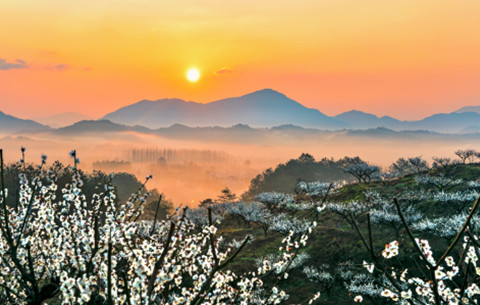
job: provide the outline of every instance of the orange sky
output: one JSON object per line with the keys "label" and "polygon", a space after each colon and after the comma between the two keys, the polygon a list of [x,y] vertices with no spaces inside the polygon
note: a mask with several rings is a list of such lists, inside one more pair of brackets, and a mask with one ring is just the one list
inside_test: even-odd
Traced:
{"label": "orange sky", "polygon": [[[290,0],[195,1],[177,0],[86,0],[78,1],[56,0],[0,0],[0,110],[21,117],[35,117],[69,111],[99,116],[142,99],[156,99],[171,97],[206,102],[226,97],[242,95],[263,88],[273,88],[302,103],[330,115],[353,109],[405,119],[417,119],[436,112],[449,112],[466,105],[480,105],[480,0]],[[186,69],[195,65],[203,72],[199,83],[188,83],[184,76]],[[226,67],[229,73],[215,73]]]}

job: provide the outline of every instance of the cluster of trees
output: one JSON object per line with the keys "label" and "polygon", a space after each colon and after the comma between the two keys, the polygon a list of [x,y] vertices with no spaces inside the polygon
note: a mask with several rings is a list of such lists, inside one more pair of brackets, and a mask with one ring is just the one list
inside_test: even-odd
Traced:
{"label": "cluster of trees", "polygon": [[216,204],[220,204],[232,202],[236,201],[237,197],[237,195],[231,191],[228,187],[224,187],[226,188],[222,189],[220,195],[218,195],[216,199],[209,198],[205,199],[200,202],[199,206],[203,208],[207,208],[211,207]]}
{"label": "cluster of trees", "polygon": [[[62,191],[70,182],[74,174],[80,177],[82,184],[82,192],[87,201],[91,201],[94,195],[100,191],[106,183],[111,185],[116,195],[114,202],[118,205],[127,201],[129,197],[139,189],[143,187],[144,183],[139,181],[133,174],[123,172],[108,174],[101,171],[94,171],[91,173],[87,173],[79,168],[75,168],[73,163],[69,165],[65,165],[58,161],[56,161],[49,165],[43,163],[41,168],[25,160],[25,152],[23,147],[23,158],[18,162],[4,166],[3,172],[4,176],[4,185],[10,194],[6,199],[7,206],[14,207],[19,199],[19,193],[21,189],[21,177],[24,176],[30,180],[44,172],[44,177],[41,177],[41,182],[45,183],[54,176],[57,187],[55,193],[55,198],[62,198]],[[151,189],[145,198],[144,211],[141,219],[152,219],[156,211],[158,201],[162,196],[160,207],[158,213],[162,219],[166,218],[173,210],[173,203],[155,189]]]}
{"label": "cluster of trees", "polygon": [[295,213],[299,211],[306,211],[319,212],[323,209],[327,196],[335,193],[335,188],[334,184],[314,182],[311,183],[301,182],[297,186],[297,191],[296,195],[273,192],[268,192],[262,193],[255,197],[255,201],[238,201],[235,195],[230,193],[229,188],[223,189],[218,201],[212,201],[211,199],[203,200],[199,208],[189,209],[187,214],[192,221],[198,225],[204,225],[208,222],[206,208],[211,209],[213,217],[218,220],[224,219],[228,218],[235,221],[239,224],[243,224],[249,227],[256,226],[262,229],[266,237],[270,231],[274,231],[283,235],[293,234],[295,236],[306,233],[310,225],[310,221],[303,218],[295,218]]}
{"label": "cluster of trees", "polygon": [[[471,250],[463,244],[454,254],[448,245],[458,241],[460,232],[471,240],[479,234],[480,217],[470,208],[480,194],[480,182],[449,178],[442,171],[434,171],[429,174],[421,173],[416,175],[411,189],[406,189],[395,198],[390,194],[381,194],[376,191],[364,191],[363,199],[346,202],[335,202],[335,194],[341,191],[339,187],[329,183],[315,182],[298,182],[295,194],[272,192],[261,193],[251,202],[238,201],[226,203],[218,203],[210,206],[216,219],[233,220],[240,226],[261,228],[266,238],[268,234],[290,235],[295,236],[305,234],[309,231],[308,221],[304,216],[305,211],[321,210],[325,208],[326,212],[341,216],[364,243],[367,253],[371,254],[372,262],[342,261],[332,264],[310,265],[310,255],[304,251],[288,269],[300,269],[311,280],[318,284],[328,296],[335,287],[343,287],[359,301],[365,299],[375,304],[382,304],[387,298],[409,304],[452,304],[456,301],[470,304],[479,299],[480,291],[476,293],[477,285],[480,279],[475,274],[476,261],[468,260],[465,267],[465,251],[472,253],[480,253],[477,248]],[[390,258],[398,255],[400,241],[401,245],[408,244],[408,238],[412,235],[427,235],[434,240],[436,248],[429,250],[428,241],[415,239],[423,251],[418,262],[404,260],[415,250],[415,244],[406,245],[406,256],[400,258],[401,264],[395,261],[390,262]],[[448,263],[455,261],[457,267],[463,264],[461,271],[446,271],[447,255],[434,265],[425,260],[422,256],[429,257],[438,252],[442,245],[449,249]],[[379,254],[374,247],[379,245],[372,237],[380,237],[373,232],[372,226],[378,226],[384,239],[387,231],[393,240]],[[200,225],[207,223],[207,214],[200,209],[192,209],[190,213]],[[450,288],[455,297],[446,294],[449,290],[445,287],[447,274],[450,274]],[[429,275],[433,267],[443,277]],[[458,293],[453,292],[457,285],[463,289]],[[366,270],[362,273],[357,266],[363,266]],[[270,255],[269,260],[275,261],[275,255]],[[440,300],[434,301],[437,293]],[[391,274],[391,269],[398,270]]]}
{"label": "cluster of trees", "polygon": [[[436,200],[440,204],[451,201],[455,202],[456,214],[431,219],[424,217],[414,219],[402,209],[402,202],[395,198],[393,202],[401,229],[405,232],[404,238],[398,238],[385,245],[384,249],[375,248],[372,237],[372,226],[375,222],[372,213],[367,214],[366,233],[362,233],[356,221],[352,218],[356,230],[370,256],[371,262],[364,262],[364,265],[373,278],[372,284],[376,284],[381,290],[379,297],[406,304],[478,304],[480,297],[479,281],[477,264],[479,251],[478,234],[478,215],[479,193],[475,191],[475,197],[467,193],[456,192]],[[410,260],[400,264],[392,258],[402,257]],[[444,238],[444,247],[439,247],[437,238]],[[458,201],[462,202],[469,200],[469,211],[464,204],[457,205]],[[428,236],[430,240],[418,237],[422,235]],[[434,178],[430,183],[436,183]],[[477,199],[472,202],[472,197]]]}
{"label": "cluster of trees", "polygon": [[[301,234],[305,229],[302,217],[291,217],[324,204],[328,212],[341,216],[360,237],[372,262],[358,262],[346,261],[333,264],[308,265],[309,257],[308,252],[295,264],[295,268],[301,267],[307,277],[318,284],[327,295],[337,286],[342,286],[359,301],[366,299],[375,304],[382,304],[387,299],[407,304],[476,304],[480,299],[479,281],[477,264],[479,224],[476,199],[480,197],[480,182],[450,177],[453,168],[459,163],[448,158],[434,158],[431,169],[424,159],[416,158],[399,158],[390,169],[397,172],[393,177],[399,178],[403,175],[413,175],[415,183],[409,188],[404,188],[400,194],[382,193],[366,190],[361,201],[336,202],[322,201],[327,192],[334,197],[339,188],[321,182],[299,182],[293,194],[275,192],[259,193],[251,203],[233,202],[220,208],[222,217],[236,218],[239,224],[260,227],[266,236],[270,232],[285,234],[287,229],[292,234]],[[374,225],[383,228],[377,232],[391,232],[392,241],[382,250],[374,239]],[[399,245],[403,245],[405,253],[399,260],[392,260],[401,250]],[[358,272],[359,263],[365,267],[366,273]],[[422,235],[430,238],[434,243],[416,237]],[[419,262],[410,255],[418,251]],[[360,180],[364,183],[377,178],[372,177]]]}
{"label": "cluster of trees", "polygon": [[369,182],[373,180],[376,180],[384,182],[411,174],[418,174],[429,170],[434,169],[448,175],[452,165],[460,163],[464,164],[468,162],[473,163],[480,155],[473,150],[469,149],[470,150],[457,150],[455,153],[461,160],[452,160],[451,158],[437,157],[433,157],[433,162],[430,168],[427,161],[420,156],[405,158],[401,157],[396,161],[386,170],[382,170],[379,166],[371,165],[364,161],[358,158],[352,160],[344,166],[343,170],[356,178],[358,182]]}
{"label": "cluster of trees", "polygon": [[[391,165],[388,170],[382,170],[379,166],[371,165],[359,159],[354,160],[345,166],[343,169],[346,173],[350,174],[356,178],[359,183],[364,182],[369,182],[373,180],[376,180],[384,182],[410,174],[417,174],[429,170],[430,168],[426,160],[425,160],[420,156],[415,157],[405,158],[400,158]],[[448,158],[440,158],[434,157],[433,167],[436,168],[446,169],[454,163]]]}
{"label": "cluster of trees", "polygon": [[391,180],[410,174],[416,174],[427,171],[430,169],[436,169],[447,174],[452,165],[459,163],[472,163],[480,158],[480,154],[472,149],[454,151],[460,160],[452,160],[451,158],[433,157],[431,166],[420,156],[405,158],[400,158],[396,161],[387,169],[383,169],[378,166],[370,164],[359,157],[345,157],[338,160],[324,158],[317,162],[311,154],[303,153],[299,158],[290,160],[284,164],[279,164],[275,169],[269,168],[252,179],[248,191],[243,194],[243,199],[251,199],[260,193],[265,191],[280,192],[293,192],[298,181],[325,181],[348,182],[353,181],[352,178],[361,183],[366,183],[372,181],[381,181],[385,183]]}
{"label": "cluster of trees", "polygon": [[[28,170],[24,162],[20,163],[16,196],[12,202],[6,187],[6,170],[3,161],[3,153],[0,149],[1,176],[0,215],[0,303],[5,304],[42,304],[47,301],[57,300],[64,304],[280,304],[289,297],[279,286],[280,280],[288,278],[288,271],[301,256],[299,251],[306,246],[308,236],[316,226],[315,217],[307,223],[301,233],[286,231],[282,247],[274,260],[264,259],[255,272],[237,274],[226,268],[252,239],[246,235],[240,242],[232,240],[226,245],[217,234],[218,217],[213,215],[212,209],[208,209],[203,216],[204,224],[195,226],[195,218],[189,209],[177,210],[163,220],[159,219],[158,210],[162,203],[159,198],[154,218],[150,221],[140,221],[150,193],[145,191],[145,184],[151,176],[125,202],[118,202],[117,192],[110,179],[103,175],[97,177],[99,183],[88,197],[82,192],[86,185],[84,179],[91,179],[79,170],[76,152],[72,153],[73,165],[58,171],[47,168],[45,156],[38,168]],[[64,172],[69,173],[68,182],[63,183],[59,193],[59,180],[65,178]],[[276,275],[277,281],[266,281],[271,275]],[[312,294],[310,304],[320,295]]]}
{"label": "cluster of trees", "polygon": [[480,159],[480,152],[477,151],[473,149],[468,149],[464,150],[459,150],[455,151],[455,153],[460,159],[463,164],[468,163],[466,162],[472,163],[476,160]]}
{"label": "cluster of trees", "polygon": [[[366,298],[376,304],[386,299],[403,304],[477,304],[480,298],[479,282],[477,264],[479,224],[480,218],[477,210],[480,186],[479,182],[449,177],[442,171],[432,171],[436,174],[417,174],[414,180],[416,184],[399,194],[387,193],[381,196],[378,192],[366,191],[364,201],[351,201],[347,203],[333,203],[328,205],[327,209],[342,216],[357,233],[370,257],[370,262],[362,262],[366,270],[365,278],[369,278],[368,283],[363,283],[362,289],[348,290],[358,295],[356,301]],[[380,239],[374,232],[379,230],[373,226],[383,227],[382,232],[387,228],[395,233],[383,249],[377,245],[375,238]],[[316,281],[330,283],[334,277],[333,273],[320,270],[322,277],[309,275]]]}
{"label": "cluster of trees", "polygon": [[[400,159],[394,163],[396,170],[403,169],[403,174],[415,173],[404,179],[405,185],[401,192],[392,192],[387,184],[375,184],[376,189],[362,190],[355,200],[339,201],[346,186],[341,183],[296,181],[291,192],[261,192],[242,201],[226,187],[216,199],[202,202],[202,207],[171,210],[165,208],[165,219],[161,217],[161,209],[168,205],[160,194],[147,191],[144,184],[127,174],[107,175],[98,172],[88,176],[79,169],[76,153],[72,154],[72,166],[64,166],[57,162],[48,167],[44,156],[39,167],[30,166],[24,161],[5,167],[0,149],[1,177],[0,216],[0,302],[7,304],[41,304],[54,298],[64,304],[277,304],[288,303],[289,291],[283,282],[288,281],[290,274],[301,273],[319,288],[300,301],[310,304],[321,302],[320,292],[330,295],[341,286],[355,302],[367,300],[374,304],[382,304],[390,301],[405,304],[476,304],[480,299],[478,256],[480,250],[478,240],[480,218],[477,214],[480,181],[450,177],[452,161],[444,158],[434,158],[434,171],[427,172],[426,162],[420,158]],[[349,257],[346,253],[321,263],[306,247],[318,233],[317,224],[333,217],[345,220],[345,230],[356,233],[365,250],[361,257]],[[256,239],[273,238],[281,240],[279,249],[255,258],[249,272],[229,268]],[[311,155],[304,154],[290,164],[333,164],[344,174],[354,175],[346,170],[365,162],[357,158],[316,162]],[[262,235],[229,236],[228,230],[219,234],[222,222],[238,228],[258,228]],[[364,183],[380,178],[361,176],[358,180]],[[144,217],[145,213],[152,215],[149,221]]]}
{"label": "cluster of trees", "polygon": [[135,163],[152,162],[166,163],[167,162],[175,163],[182,162],[192,162],[213,163],[224,162],[228,161],[229,157],[226,153],[217,151],[209,150],[181,149],[164,149],[150,148],[140,149],[136,148],[128,151],[127,156],[128,160]]}
{"label": "cluster of trees", "polygon": [[357,157],[353,158],[347,157],[337,160],[326,158],[316,161],[314,157],[307,153],[303,153],[299,158],[290,160],[284,164],[280,164],[274,169],[270,168],[255,177],[251,181],[248,191],[243,194],[243,199],[251,199],[263,192],[285,192],[290,193],[294,192],[296,186],[299,181],[352,181],[351,176],[343,170],[346,165],[361,160]]}

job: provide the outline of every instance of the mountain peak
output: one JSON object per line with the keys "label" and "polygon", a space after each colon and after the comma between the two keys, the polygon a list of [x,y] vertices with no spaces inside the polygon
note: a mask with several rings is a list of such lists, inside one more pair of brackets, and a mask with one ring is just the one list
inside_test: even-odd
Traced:
{"label": "mountain peak", "polygon": [[204,104],[183,101],[176,99],[165,99],[154,102],[141,102],[124,107],[103,117],[117,123],[128,125],[141,125],[153,128],[165,127],[177,123],[193,126],[231,126],[239,123],[257,127],[268,127],[286,124],[300,125],[305,127],[330,128],[345,127],[336,120],[326,116],[317,110],[308,108],[281,93],[270,88],[266,88],[241,96],[227,98]]}
{"label": "mountain peak", "polygon": [[280,95],[284,96],[284,94],[280,93],[280,92],[270,88],[266,88],[252,92],[246,95],[258,94],[271,95]]}
{"label": "mountain peak", "polygon": [[471,112],[475,112],[480,114],[480,106],[465,106],[467,107],[463,107],[453,112],[454,113],[458,113]]}
{"label": "mountain peak", "polygon": [[379,118],[375,115],[361,111],[357,110],[349,110],[351,111],[344,112],[334,117],[338,118],[347,119],[359,118],[363,118],[368,119],[368,118],[373,119],[377,119]]}
{"label": "mountain peak", "polygon": [[0,111],[0,133],[8,132],[9,133],[13,132],[26,131],[43,131],[49,129],[49,127],[43,125],[36,122],[32,120],[25,119],[21,119],[10,115]]}
{"label": "mountain peak", "polygon": [[343,114],[340,115],[345,114],[367,114],[371,115],[370,114],[359,110],[354,109],[352,110],[341,113]]}
{"label": "mountain peak", "polygon": [[282,99],[287,99],[289,98],[285,95],[275,90],[268,88],[266,88],[241,96],[241,98],[255,98]]}

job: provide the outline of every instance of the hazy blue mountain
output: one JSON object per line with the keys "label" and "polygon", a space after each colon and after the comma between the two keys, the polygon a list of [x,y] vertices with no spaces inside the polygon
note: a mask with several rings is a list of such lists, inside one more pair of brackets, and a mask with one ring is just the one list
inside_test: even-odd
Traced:
{"label": "hazy blue mountain", "polygon": [[473,125],[463,128],[460,132],[460,133],[465,134],[471,134],[480,133],[480,126],[478,125]]}
{"label": "hazy blue mountain", "polygon": [[103,117],[115,123],[130,125],[140,125],[152,128],[166,127],[175,124],[182,124],[190,126],[231,126],[237,124],[247,124],[253,127],[267,127],[290,124],[306,127],[310,127],[326,129],[337,129],[347,127],[344,123],[323,114],[318,110],[308,108],[278,92],[270,89],[264,89],[240,97],[228,98],[205,104],[184,101],[179,99],[165,99],[154,101],[145,100],[119,109]]}
{"label": "hazy blue mountain", "polygon": [[349,128],[356,129],[364,129],[380,127],[395,128],[393,129],[400,128],[403,122],[388,116],[379,117],[375,115],[356,110],[345,112],[333,117],[346,124]]}
{"label": "hazy blue mountain", "polygon": [[477,125],[480,121],[480,114],[472,112],[465,112],[463,113],[435,114],[418,121],[413,121],[405,122],[404,130],[415,130],[422,129],[426,130],[439,132],[444,133],[460,133],[464,129],[468,127],[473,125]]}
{"label": "hazy blue mountain", "polygon": [[349,129],[333,131],[299,127],[294,125],[286,125],[268,128],[254,128],[244,124],[239,124],[229,127],[190,127],[180,124],[175,124],[169,127],[164,127],[156,129],[150,129],[138,126],[127,126],[104,120],[98,121],[82,121],[67,127],[51,130],[50,132],[59,136],[80,136],[84,135],[102,137],[109,134],[109,137],[124,136],[124,132],[136,132],[145,134],[156,135],[163,138],[204,142],[223,142],[253,144],[276,144],[299,141],[307,143],[313,141],[334,141],[342,139],[395,139],[426,141],[427,140],[461,140],[469,139],[476,140],[480,139],[480,133],[466,132],[462,134],[449,134],[420,130],[409,130],[397,131],[383,127],[364,129]]}
{"label": "hazy blue mountain", "polygon": [[436,114],[417,121],[402,121],[386,116],[380,118],[371,114],[354,110],[335,116],[336,119],[344,123],[349,125],[348,128],[353,129],[365,129],[383,127],[398,131],[405,130],[426,130],[434,132],[447,133],[464,133],[466,128],[470,126],[478,125],[480,121],[480,113],[469,112],[442,114]]}
{"label": "hazy blue mountain", "polygon": [[308,108],[280,93],[270,89],[264,89],[240,97],[228,98],[205,104],[184,101],[179,99],[165,99],[154,101],[145,100],[119,109],[104,116],[104,118],[118,124],[143,126],[154,129],[179,124],[194,127],[220,126],[226,127],[238,124],[244,124],[254,127],[272,127],[276,126],[280,129],[290,125],[306,128],[313,128],[330,130],[351,129],[369,129],[381,127],[399,131],[404,130],[426,130],[444,133],[460,133],[469,126],[478,125],[480,114],[469,112],[442,114],[435,114],[418,121],[403,121],[387,116],[379,117],[375,115],[356,110],[349,111],[333,117],[327,116],[315,109]]}
{"label": "hazy blue mountain", "polygon": [[20,132],[41,131],[48,130],[49,127],[38,123],[32,120],[28,120],[20,119],[10,115],[8,115],[0,111],[0,133],[13,133]]}
{"label": "hazy blue mountain", "polygon": [[150,133],[152,131],[147,128],[139,126],[128,126],[117,124],[107,120],[85,120],[76,123],[72,125],[60,128],[54,130],[53,133],[58,134],[73,134],[96,133],[100,134],[103,133],[116,132],[133,131],[145,133]]}
{"label": "hazy blue mountain", "polygon": [[410,138],[425,138],[449,136],[460,136],[456,135],[445,134],[434,132],[426,130],[406,130],[398,131],[391,129],[383,127],[375,127],[377,128],[361,129],[354,129],[345,131],[344,135],[346,136],[357,137],[361,136],[365,137],[378,138],[396,138],[396,137],[405,139]]}
{"label": "hazy blue mountain", "polygon": [[463,107],[453,112],[457,113],[472,112],[479,113],[480,115],[480,106],[465,106],[467,107]]}
{"label": "hazy blue mountain", "polygon": [[[359,130],[374,129],[380,127],[396,131],[405,131],[424,130],[440,133],[475,133],[480,125],[480,111],[480,106],[471,106],[462,108],[455,112],[435,114],[420,120],[412,121],[403,121],[387,116],[379,117],[370,113],[354,110],[330,117],[315,109],[308,108],[280,93],[269,88],[238,97],[228,98],[205,104],[185,101],[180,99],[163,99],[155,101],[144,100],[139,102],[119,109],[104,116],[102,120],[96,121],[81,121],[69,126],[57,129],[54,133],[79,133],[92,132],[133,131],[149,133],[154,133],[163,128],[168,135],[172,135],[182,133],[186,130],[193,132],[188,127],[202,127],[193,133],[209,131],[213,133],[212,137],[225,132],[212,127],[231,127],[240,136],[258,136],[259,132],[251,128],[271,128],[278,133],[287,130],[292,134],[308,134],[313,132],[309,129],[336,130]],[[29,120],[22,120],[0,113],[0,129],[7,132],[16,131],[41,131],[48,130],[48,127]],[[74,121],[82,116],[74,113],[66,113],[60,115],[44,118],[46,123],[56,120]]]}
{"label": "hazy blue mountain", "polygon": [[85,120],[92,120],[92,117],[87,116],[79,113],[73,112],[64,112],[66,113],[62,113],[54,115],[42,117],[34,118],[35,121],[45,125],[47,125],[53,128],[58,128],[68,126],[80,121]]}

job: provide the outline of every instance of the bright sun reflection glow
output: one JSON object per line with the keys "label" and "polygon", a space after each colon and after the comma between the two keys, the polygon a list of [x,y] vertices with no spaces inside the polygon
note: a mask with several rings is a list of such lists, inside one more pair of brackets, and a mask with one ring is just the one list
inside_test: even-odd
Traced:
{"label": "bright sun reflection glow", "polygon": [[200,76],[200,71],[196,68],[191,68],[187,70],[186,75],[187,79],[191,82],[195,82],[199,80]]}

